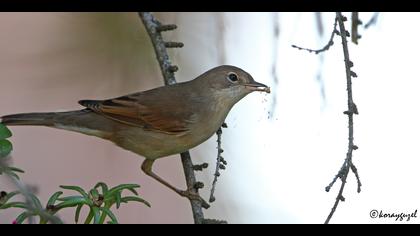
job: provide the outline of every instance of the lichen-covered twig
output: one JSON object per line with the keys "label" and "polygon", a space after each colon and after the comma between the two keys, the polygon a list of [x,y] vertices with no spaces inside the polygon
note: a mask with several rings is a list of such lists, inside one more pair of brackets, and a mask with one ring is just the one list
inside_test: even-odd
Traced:
{"label": "lichen-covered twig", "polygon": [[[171,85],[177,83],[173,72],[176,72],[178,68],[171,64],[167,51],[167,47],[182,47],[183,43],[173,42],[165,42],[162,37],[161,32],[164,31],[176,29],[176,25],[162,25],[159,21],[155,19],[152,13],[148,12],[138,12],[139,15],[149,35],[153,45],[161,70],[164,79],[165,85]],[[181,153],[181,158],[185,175],[187,186],[188,189],[197,193],[198,195],[198,192],[194,170],[189,151]],[[189,199],[191,204],[194,221],[196,224],[200,224],[204,222],[204,215],[201,207],[209,208],[208,204],[196,199]]]}
{"label": "lichen-covered twig", "polygon": [[226,160],[221,155],[224,151],[221,146],[221,142],[222,130],[223,126],[225,128],[228,126],[224,123],[218,130],[216,133],[217,135],[217,156],[216,167],[214,175],[214,179],[212,183],[212,187],[211,189],[209,201],[213,203],[216,199],[214,196],[215,189],[218,177],[220,176],[220,170],[223,170],[227,167],[225,167],[227,164]]}
{"label": "lichen-covered twig", "polygon": [[153,14],[149,12],[138,12],[140,17],[152,42],[156,55],[163,77],[165,85],[171,85],[176,83],[174,72],[177,71],[176,67],[172,65],[167,52],[166,42],[163,39],[161,32],[164,31],[173,30],[177,28],[176,25],[162,25],[158,20],[154,18]]}

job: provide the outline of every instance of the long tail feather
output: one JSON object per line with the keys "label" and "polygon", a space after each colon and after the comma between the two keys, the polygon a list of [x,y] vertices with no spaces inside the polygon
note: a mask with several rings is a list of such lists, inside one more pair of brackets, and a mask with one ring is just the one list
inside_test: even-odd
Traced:
{"label": "long tail feather", "polygon": [[7,115],[0,118],[0,123],[1,123],[7,126],[19,126],[23,125],[32,126],[45,126],[67,130],[100,137],[103,138],[108,138],[113,131],[115,122],[112,120],[97,114],[88,109],[64,112],[31,113],[26,113]]}
{"label": "long tail feather", "polygon": [[4,124],[5,125],[40,125],[49,126],[53,125],[53,120],[54,116],[58,113],[50,112],[52,113],[26,113],[7,115],[0,118],[0,123]]}

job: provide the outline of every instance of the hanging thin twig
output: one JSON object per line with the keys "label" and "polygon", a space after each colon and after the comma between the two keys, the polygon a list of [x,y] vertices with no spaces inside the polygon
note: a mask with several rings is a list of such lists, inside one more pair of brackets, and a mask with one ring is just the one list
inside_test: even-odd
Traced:
{"label": "hanging thin twig", "polygon": [[213,203],[216,199],[214,196],[215,189],[217,180],[220,175],[220,170],[224,170],[227,163],[225,159],[224,159],[221,154],[225,151],[221,148],[221,140],[222,132],[222,128],[227,128],[227,125],[224,123],[218,130],[216,133],[217,135],[217,156],[216,167],[210,195],[209,201]]}
{"label": "hanging thin twig", "polygon": [[334,40],[333,42],[334,36],[334,35],[339,33],[338,32],[336,29],[337,25],[337,18],[334,23],[333,29],[331,33],[330,38],[326,45],[322,48],[317,50],[307,48],[299,47],[301,46],[292,45],[293,48],[296,48],[300,50],[304,50],[309,52],[312,53],[312,52],[316,54],[326,51],[334,44]]}
{"label": "hanging thin twig", "polygon": [[333,206],[324,224],[328,224],[332,217],[340,201],[344,201],[345,199],[343,193],[349,171],[352,170],[356,177],[358,183],[358,187],[357,191],[360,192],[361,190],[361,183],[357,169],[354,165],[352,161],[353,154],[353,150],[357,150],[358,148],[354,143],[354,132],[353,115],[358,113],[357,108],[353,100],[352,89],[352,77],[357,77],[356,73],[351,70],[353,64],[350,60],[348,46],[347,41],[347,37],[349,37],[349,33],[345,29],[344,23],[347,19],[340,12],[336,12],[336,22],[338,19],[340,34],[342,41],[345,65],[347,85],[347,90],[348,110],[343,113],[348,116],[348,148],[345,160],[337,175],[336,175],[331,183],[326,187],[327,193],[339,177],[342,183],[339,191]]}

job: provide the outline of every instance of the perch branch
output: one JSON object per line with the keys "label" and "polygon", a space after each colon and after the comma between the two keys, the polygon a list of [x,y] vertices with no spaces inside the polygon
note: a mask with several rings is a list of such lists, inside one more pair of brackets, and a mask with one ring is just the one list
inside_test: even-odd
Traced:
{"label": "perch branch", "polygon": [[359,149],[355,144],[354,146],[353,127],[353,115],[358,113],[356,105],[353,101],[352,88],[352,77],[357,77],[356,73],[351,70],[353,64],[350,60],[347,41],[349,34],[345,29],[344,22],[346,19],[340,12],[336,12],[336,21],[338,21],[342,42],[344,57],[346,73],[347,86],[347,90],[348,110],[344,112],[348,117],[348,149],[345,160],[340,170],[331,183],[326,187],[327,193],[339,177],[342,181],[341,186],[333,206],[324,224],[328,224],[336,210],[337,207],[340,201],[344,201],[345,199],[343,193],[349,171],[352,170],[356,177],[358,184],[358,193],[361,189],[361,184],[357,170],[352,161],[353,150]]}
{"label": "perch branch", "polygon": [[176,81],[173,69],[169,68],[173,67],[169,58],[165,44],[166,43],[163,39],[161,32],[162,31],[170,29],[176,29],[176,26],[172,25],[163,25],[157,20],[154,17],[150,12],[140,12],[138,13],[148,33],[153,45],[162,74],[164,81],[165,85],[171,85],[176,83]]}
{"label": "perch branch", "polygon": [[[171,45],[164,41],[160,32],[168,30],[172,30],[177,27],[174,25],[163,25],[149,12],[139,12],[138,14],[142,21],[149,35],[153,45],[160,67],[164,80],[165,85],[171,85],[176,83],[174,72],[178,69],[176,66],[171,65],[167,51],[167,46],[181,46],[181,43],[176,43],[171,42]],[[180,154],[183,166],[186,181],[188,189],[193,191],[198,194],[198,190],[196,187],[196,180],[194,172],[193,164],[191,159],[189,151]],[[189,199],[191,204],[194,221],[194,223],[199,224],[204,223],[204,215],[202,209],[202,207],[208,208],[209,206],[206,202],[204,205],[202,201],[193,199]]]}

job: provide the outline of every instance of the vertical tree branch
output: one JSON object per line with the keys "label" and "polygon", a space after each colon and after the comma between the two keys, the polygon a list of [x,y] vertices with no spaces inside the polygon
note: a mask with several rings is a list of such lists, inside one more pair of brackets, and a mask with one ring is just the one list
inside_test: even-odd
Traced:
{"label": "vertical tree branch", "polygon": [[[163,25],[158,21],[154,17],[150,12],[139,12],[138,14],[142,21],[149,35],[153,45],[161,70],[164,79],[165,85],[171,85],[176,83],[174,73],[178,68],[175,66],[171,65],[167,51],[167,47],[177,47],[182,46],[182,43],[169,44],[162,39],[161,31],[172,30],[177,27],[174,25]],[[189,151],[185,151],[187,152],[181,153],[181,158],[185,175],[186,183],[188,189],[197,193],[198,195],[198,190],[195,186],[196,182],[193,166]],[[194,221],[194,223],[199,224],[204,223],[204,215],[202,209],[202,203],[200,200],[190,199]]]}
{"label": "vertical tree branch", "polygon": [[163,25],[158,21],[154,17],[150,12],[138,12],[139,15],[147,31],[152,42],[159,65],[161,70],[165,85],[171,85],[176,83],[174,72],[177,72],[177,67],[172,65],[171,64],[164,41],[160,32],[167,30],[173,30],[177,28],[173,24],[172,28],[167,25]]}
{"label": "vertical tree branch", "polygon": [[[183,165],[184,172],[187,185],[187,188],[197,193],[198,195],[198,188],[195,187],[196,181],[193,165],[189,151],[187,151],[180,154],[182,163]],[[190,202],[192,210],[195,225],[196,224],[202,224],[204,221],[204,215],[202,209],[202,203],[200,200],[190,199]]]}
{"label": "vertical tree branch", "polygon": [[348,110],[344,112],[348,117],[348,149],[344,163],[341,168],[339,172],[335,177],[329,186],[326,187],[326,191],[329,191],[332,186],[339,177],[342,181],[340,189],[333,206],[324,224],[328,224],[334,213],[340,201],[344,201],[345,199],[343,193],[349,171],[352,170],[356,176],[358,183],[358,192],[360,192],[361,183],[358,175],[357,170],[352,162],[352,158],[353,150],[356,150],[358,147],[354,145],[353,128],[353,115],[358,113],[356,105],[353,101],[352,88],[352,77],[357,77],[356,73],[351,70],[353,64],[350,60],[347,41],[347,37],[349,37],[349,33],[345,29],[344,22],[346,19],[340,12],[336,12],[336,20],[338,21],[342,43],[344,56],[346,75],[347,86],[347,90]]}

